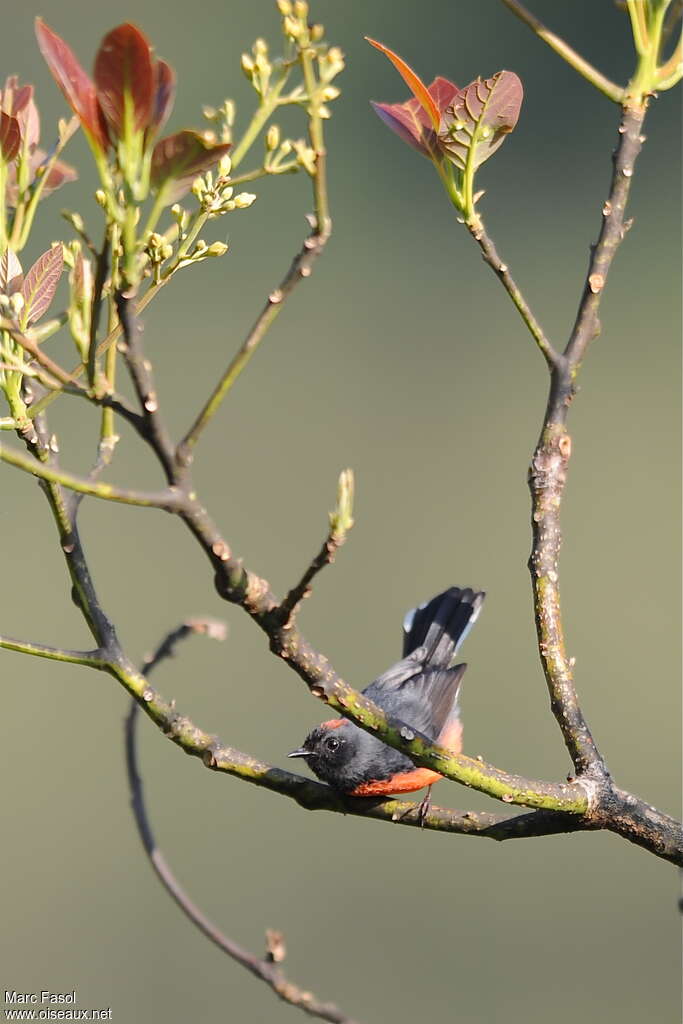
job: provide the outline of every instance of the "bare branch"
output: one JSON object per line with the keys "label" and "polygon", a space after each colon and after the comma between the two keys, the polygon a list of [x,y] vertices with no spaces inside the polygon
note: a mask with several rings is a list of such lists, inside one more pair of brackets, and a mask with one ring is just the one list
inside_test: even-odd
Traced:
{"label": "bare branch", "polygon": [[[337,1024],[357,1024],[333,1004],[321,1002],[310,992],[302,989],[287,980],[279,964],[284,957],[284,946],[281,936],[276,944],[269,935],[266,957],[260,958],[250,953],[220,930],[194,903],[180,884],[156,842],[145,803],[143,785],[138,763],[136,739],[137,703],[133,700],[125,723],[125,740],[127,772],[132,808],[140,838],[154,871],[164,887],[184,913],[201,932],[230,957],[268,985],[280,999],[317,1018]],[[224,624],[199,620],[192,620],[171,631],[162,641],[152,656],[145,661],[142,670],[146,676],[164,659],[173,656],[175,646],[183,639],[193,633],[201,633],[221,639],[225,629]]]}

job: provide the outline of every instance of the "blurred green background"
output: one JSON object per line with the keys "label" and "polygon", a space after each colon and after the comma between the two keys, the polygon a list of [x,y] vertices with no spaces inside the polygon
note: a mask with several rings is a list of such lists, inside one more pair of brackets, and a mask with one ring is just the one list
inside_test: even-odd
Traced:
{"label": "blurred green background", "polygon": [[[522,76],[526,94],[518,129],[479,176],[488,227],[541,321],[560,345],[571,325],[608,181],[618,112],[494,1],[316,1],[312,12],[349,59],[328,131],[334,236],[312,279],[297,291],[206,437],[195,468],[199,490],[232,546],[282,594],[322,541],[339,469],[351,465],[357,478],[356,528],[301,615],[305,634],[358,687],[398,658],[404,610],[452,583],[484,587],[490,598],[465,651],[465,749],[511,771],[560,780],[569,766],[538,665],[526,565],[530,540],[526,468],[544,410],[545,365],[504,293],[453,215],[432,169],[378,123],[367,102],[406,96],[395,71],[362,40],[367,33],[395,48],[427,79],[440,72],[461,84],[507,67]],[[284,799],[205,771],[142,722],[144,770],[157,838],[195,899],[236,940],[260,952],[266,925],[286,932],[289,976],[368,1023],[434,1018],[464,1023],[679,1020],[677,878],[673,868],[610,834],[589,834],[496,844],[303,811]],[[564,506],[563,591],[567,632],[585,714],[618,782],[671,813],[679,811],[680,307],[680,98],[669,92],[653,104],[632,194],[633,227],[618,255],[603,303],[603,335],[590,352],[570,421],[575,449]],[[293,1021],[301,1017],[194,932],[155,881],[134,835],[122,765],[122,720],[128,700],[108,677],[0,651],[3,679],[2,764],[5,777],[1,989],[77,991],[79,1008],[111,1007],[115,1022]],[[225,645],[192,640],[155,682],[200,724],[241,749],[280,765],[323,711],[296,677],[268,653],[263,637],[242,612],[216,598],[208,565],[180,524],[161,514],[89,501],[82,508],[82,529],[101,597],[136,660],[171,626],[192,613],[225,618],[231,631]],[[185,427],[300,244],[311,199],[305,179],[265,182],[253,209],[218,222],[206,239],[230,239],[230,255],[185,272],[150,308],[144,322],[163,403],[176,434]],[[170,129],[200,124],[200,105],[235,96],[244,119],[252,101],[238,58],[258,34],[277,44],[278,22],[271,0],[235,3],[138,0],[128,5],[45,0],[37,12],[24,5],[2,23],[3,70],[36,82],[46,135],[65,107],[36,51],[31,18],[41,12],[89,66],[101,34],[123,19],[135,19],[178,72],[179,91]],[[88,646],[90,638],[72,605],[50,515],[35,483],[9,468],[2,469],[3,632],[68,646]],[[533,2],[534,10],[615,80],[626,81],[632,61],[626,17],[609,2]],[[95,414],[65,399],[53,411],[66,467],[83,471],[92,457]],[[134,483],[158,481],[156,466],[125,427],[110,479]],[[45,203],[31,256],[65,233],[58,209],[82,204],[77,184]],[[456,807],[500,806],[454,785],[441,784],[437,802]],[[87,168],[86,148],[78,138],[66,158]],[[53,350],[71,362],[67,343]]]}

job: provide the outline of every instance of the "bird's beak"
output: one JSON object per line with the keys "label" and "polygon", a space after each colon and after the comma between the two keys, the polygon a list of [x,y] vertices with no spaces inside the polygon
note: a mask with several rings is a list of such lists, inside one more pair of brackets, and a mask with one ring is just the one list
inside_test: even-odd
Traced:
{"label": "bird's beak", "polygon": [[291,758],[307,758],[313,755],[314,752],[304,747],[301,747],[287,754],[287,756]]}

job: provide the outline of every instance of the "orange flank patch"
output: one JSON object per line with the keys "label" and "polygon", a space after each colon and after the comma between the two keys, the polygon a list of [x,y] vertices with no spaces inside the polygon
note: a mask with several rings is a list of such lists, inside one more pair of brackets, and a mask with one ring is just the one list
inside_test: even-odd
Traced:
{"label": "orange flank patch", "polygon": [[344,723],[345,719],[343,718],[338,718],[330,720],[321,723],[320,728],[330,729],[334,729],[340,727]]}
{"label": "orange flank patch", "polygon": [[[367,781],[357,786],[349,795],[356,796],[374,796],[393,795],[416,791],[440,781],[444,776],[428,768],[416,767],[414,769],[396,774],[390,779],[379,779]],[[462,723],[456,718],[443,731],[438,740],[439,745],[443,746],[455,753],[459,753],[462,749]],[[331,722],[329,727],[335,727]]]}
{"label": "orange flank patch", "polygon": [[357,786],[349,795],[356,796],[377,796],[390,795],[417,791],[442,779],[441,775],[427,768],[416,768],[410,771],[396,774],[390,779],[368,781]]}

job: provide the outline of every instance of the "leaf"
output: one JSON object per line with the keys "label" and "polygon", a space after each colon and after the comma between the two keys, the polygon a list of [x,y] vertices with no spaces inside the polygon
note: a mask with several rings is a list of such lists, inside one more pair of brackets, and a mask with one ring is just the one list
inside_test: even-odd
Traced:
{"label": "leaf", "polygon": [[500,71],[491,78],[485,80],[477,79],[459,93],[443,115],[439,135],[440,144],[458,168],[464,171],[469,160],[475,169],[488,159],[498,148],[517,123],[523,96],[522,82],[514,72]]}
{"label": "leaf", "polygon": [[23,282],[23,274],[21,265],[15,253],[8,247],[0,259],[0,293],[9,296],[21,290]]}
{"label": "leaf", "polygon": [[[372,103],[373,108],[378,115],[397,135],[423,155],[431,159],[439,157],[439,147],[436,134],[432,129],[429,117],[418,101],[413,97],[401,104]],[[427,89],[441,114],[453,100],[459,91],[456,85],[445,78],[437,77]]]}
{"label": "leaf", "polygon": [[16,74],[6,77],[4,88],[0,92],[0,108],[6,113],[16,118],[19,124],[21,139],[29,151],[36,146],[40,135],[40,122],[38,112],[33,98],[34,88],[30,83],[20,87]]}
{"label": "leaf", "polygon": [[97,98],[112,135],[118,138],[122,136],[126,111],[126,103],[130,101],[133,117],[133,130],[138,131],[147,129],[152,114],[155,91],[155,79],[149,42],[140,30],[132,24],[125,23],[110,31],[102,40],[95,59],[94,76]]}
{"label": "leaf", "polygon": [[48,250],[39,257],[27,273],[21,289],[24,299],[24,308],[22,312],[22,320],[25,328],[36,322],[47,312],[53,298],[62,272],[64,262],[62,245],[59,243]]}
{"label": "leaf", "polygon": [[[62,161],[56,160],[48,173],[41,192],[41,200],[65,184],[76,180],[78,176],[77,171],[73,167]],[[36,178],[38,169],[50,159],[50,155],[41,149],[35,149],[31,154],[29,160],[30,177],[29,184],[32,185]],[[7,204],[12,208],[16,207],[18,200],[18,191],[15,167],[11,166],[9,170],[6,191]]]}
{"label": "leaf", "polygon": [[185,130],[160,140],[154,148],[151,165],[151,185],[157,192],[163,189],[166,205],[174,203],[188,191],[196,177],[214,165],[231,148],[229,143],[216,143],[193,131]]}
{"label": "leaf", "polygon": [[438,132],[440,120],[440,115],[434,100],[426,87],[419,77],[398,55],[382,44],[369,37],[365,37],[368,42],[387,56],[394,65],[417,101],[427,114],[434,129]]}
{"label": "leaf", "polygon": [[77,116],[92,145],[106,153],[109,143],[105,123],[98,103],[94,85],[67,44],[43,22],[41,18],[36,18],[35,29],[38,45],[52,75],[72,109]]}
{"label": "leaf", "polygon": [[390,104],[371,102],[373,108],[382,121],[404,141],[426,157],[430,157],[431,153],[425,139],[425,126],[418,116],[417,111],[424,113],[416,100],[413,99],[402,104]]}
{"label": "leaf", "polygon": [[21,134],[19,124],[16,118],[0,110],[0,153],[3,160],[7,163],[13,161],[19,151],[21,143]]}
{"label": "leaf", "polygon": [[167,120],[173,106],[175,95],[175,74],[172,68],[163,60],[157,60],[154,66],[155,88],[153,107],[149,128],[150,132],[156,134],[163,126]]}

